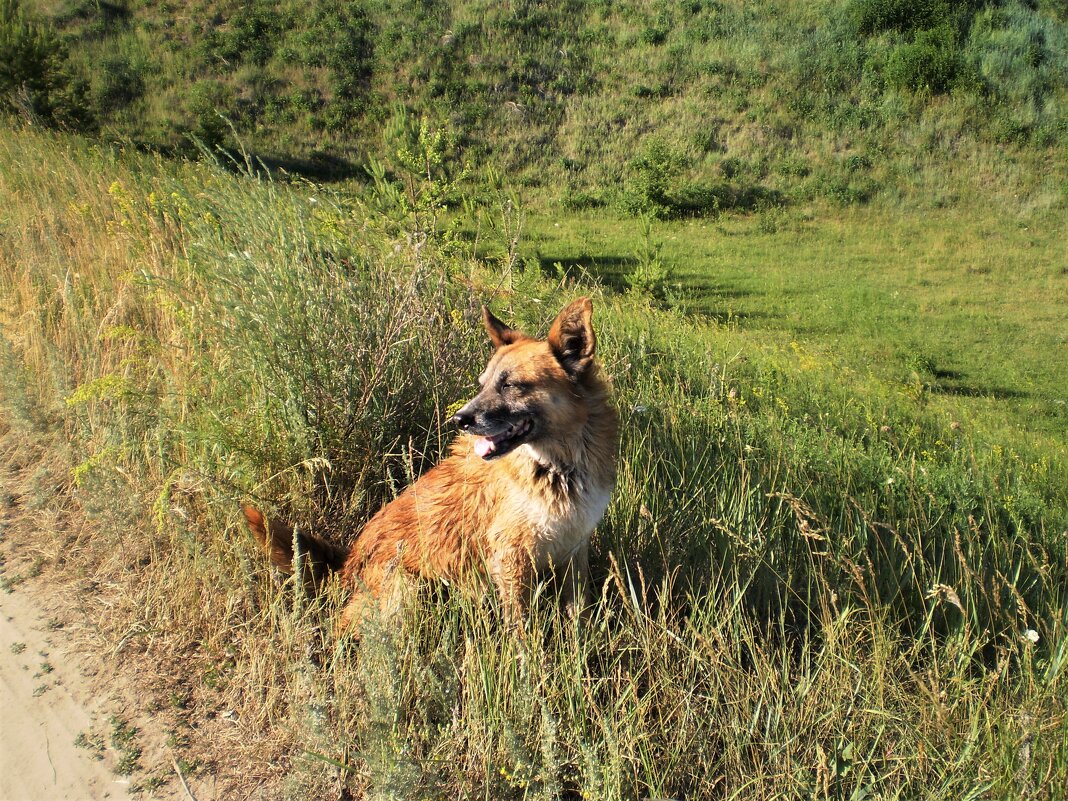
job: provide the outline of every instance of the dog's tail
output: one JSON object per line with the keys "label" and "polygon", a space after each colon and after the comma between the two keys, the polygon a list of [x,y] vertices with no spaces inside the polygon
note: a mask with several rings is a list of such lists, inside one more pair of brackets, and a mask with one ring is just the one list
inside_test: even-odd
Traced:
{"label": "dog's tail", "polygon": [[260,511],[249,505],[243,505],[242,510],[250,530],[273,565],[288,574],[294,571],[295,549],[299,552],[306,576],[317,584],[331,572],[341,570],[347,558],[346,549],[310,532],[295,532],[292,526],[277,520],[267,520]]}

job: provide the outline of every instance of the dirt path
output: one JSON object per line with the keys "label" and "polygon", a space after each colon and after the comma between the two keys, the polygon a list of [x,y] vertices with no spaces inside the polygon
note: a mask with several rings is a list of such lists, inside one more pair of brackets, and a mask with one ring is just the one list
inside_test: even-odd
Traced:
{"label": "dirt path", "polygon": [[[45,608],[48,598],[22,587],[13,592],[0,592],[0,801],[82,801],[90,799],[122,799],[134,797],[168,799],[215,798],[208,788],[186,789],[176,772],[167,772],[166,733],[142,717],[128,718],[111,685],[119,678],[96,676],[73,647],[68,634]],[[157,769],[147,777],[139,762],[155,762]],[[121,775],[134,771],[134,779]]]}
{"label": "dirt path", "polygon": [[129,781],[118,776],[103,755],[92,748],[75,745],[99,727],[102,710],[87,681],[62,648],[62,633],[51,628],[26,593],[0,593],[0,705],[2,720],[0,732],[0,799],[74,799],[126,797]]}

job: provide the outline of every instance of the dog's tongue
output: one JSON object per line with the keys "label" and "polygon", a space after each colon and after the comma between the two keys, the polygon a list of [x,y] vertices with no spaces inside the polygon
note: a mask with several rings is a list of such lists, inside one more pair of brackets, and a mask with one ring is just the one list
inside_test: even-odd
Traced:
{"label": "dog's tongue", "polygon": [[491,437],[477,437],[474,442],[473,449],[478,456],[483,458],[495,450],[495,444]]}

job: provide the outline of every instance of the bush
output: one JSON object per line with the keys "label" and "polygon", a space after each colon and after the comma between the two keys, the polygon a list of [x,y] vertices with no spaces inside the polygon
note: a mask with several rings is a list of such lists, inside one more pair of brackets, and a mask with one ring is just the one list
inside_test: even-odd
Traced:
{"label": "bush", "polygon": [[284,27],[282,18],[274,3],[266,3],[261,1],[243,5],[230,21],[230,30],[222,36],[218,49],[218,54],[224,61],[238,63],[244,62],[264,66],[270,59],[277,45],[279,36]]}
{"label": "bush", "polygon": [[671,215],[673,203],[669,195],[669,186],[672,180],[681,171],[683,164],[681,156],[675,151],[660,137],[652,137],[647,139],[640,154],[631,161],[628,166],[630,176],[626,184],[623,197],[623,207],[630,214],[649,214],[660,219]]}
{"label": "bush", "polygon": [[125,107],[143,95],[145,88],[144,79],[139,69],[124,55],[114,54],[104,56],[97,68],[96,78],[91,85],[92,106],[100,116],[106,116]]}
{"label": "bush", "polygon": [[229,126],[223,117],[234,105],[234,93],[230,87],[218,80],[201,80],[190,89],[187,111],[191,118],[189,132],[206,146],[212,148],[223,145],[230,132]]}
{"label": "bush", "polygon": [[894,30],[904,32],[927,29],[942,25],[950,20],[950,8],[947,0],[855,0],[850,10],[859,32],[865,35],[871,35]]}
{"label": "bush", "polygon": [[599,208],[605,206],[605,200],[599,193],[583,190],[572,189],[565,193],[561,201],[562,204],[565,209],[576,211],[588,209]]}
{"label": "bush", "polygon": [[347,119],[359,114],[362,100],[368,92],[373,70],[374,46],[374,28],[365,11],[358,7],[335,0],[317,7],[304,43],[307,47],[304,58],[307,65],[328,68],[330,86],[334,94],[334,104],[338,106],[335,127],[347,127]]}
{"label": "bush", "polygon": [[65,47],[55,31],[23,10],[18,0],[0,0],[0,111],[13,112],[45,125],[83,130],[93,126],[86,99],[86,85],[71,69]]}
{"label": "bush", "polygon": [[948,90],[956,77],[960,66],[960,60],[953,29],[947,25],[935,29],[918,31],[913,42],[900,45],[891,52],[885,68],[885,76],[889,85],[900,90],[918,91],[927,90],[933,93],[942,93]]}

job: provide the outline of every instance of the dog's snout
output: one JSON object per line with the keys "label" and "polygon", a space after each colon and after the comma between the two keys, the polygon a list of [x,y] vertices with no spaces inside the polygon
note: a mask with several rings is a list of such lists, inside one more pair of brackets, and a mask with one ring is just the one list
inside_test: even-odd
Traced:
{"label": "dog's snout", "polygon": [[452,421],[459,428],[464,431],[468,430],[475,422],[475,415],[467,410],[466,408],[462,408],[453,416]]}

